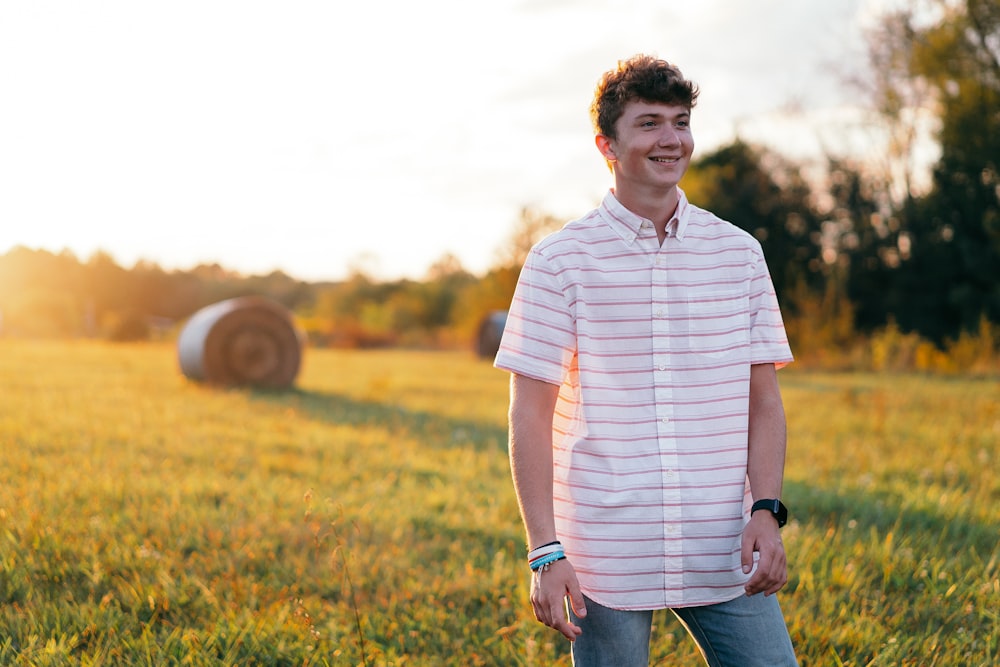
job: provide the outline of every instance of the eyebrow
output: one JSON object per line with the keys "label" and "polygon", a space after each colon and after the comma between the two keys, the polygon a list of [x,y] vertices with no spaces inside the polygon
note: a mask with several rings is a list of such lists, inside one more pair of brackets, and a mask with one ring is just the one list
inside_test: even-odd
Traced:
{"label": "eyebrow", "polygon": [[637,121],[648,119],[660,119],[665,118],[674,119],[689,118],[691,114],[689,111],[684,111],[669,117],[667,114],[650,112],[641,114],[634,119]]}

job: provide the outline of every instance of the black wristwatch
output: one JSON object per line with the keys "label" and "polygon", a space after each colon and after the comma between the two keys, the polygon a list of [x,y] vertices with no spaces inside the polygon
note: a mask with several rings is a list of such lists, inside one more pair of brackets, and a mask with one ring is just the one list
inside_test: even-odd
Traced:
{"label": "black wristwatch", "polygon": [[779,499],[762,499],[754,502],[751,508],[751,515],[758,510],[769,510],[777,521],[779,528],[784,526],[787,522],[788,513],[787,509]]}

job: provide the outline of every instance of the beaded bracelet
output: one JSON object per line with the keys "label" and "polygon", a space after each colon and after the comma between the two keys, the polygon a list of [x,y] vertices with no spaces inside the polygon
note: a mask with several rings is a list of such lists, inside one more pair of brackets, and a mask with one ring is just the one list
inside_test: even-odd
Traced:
{"label": "beaded bracelet", "polygon": [[533,574],[537,575],[540,577],[543,572],[547,572],[554,563],[562,560],[566,560],[566,556],[562,556],[549,563],[544,564],[536,570],[532,570]]}

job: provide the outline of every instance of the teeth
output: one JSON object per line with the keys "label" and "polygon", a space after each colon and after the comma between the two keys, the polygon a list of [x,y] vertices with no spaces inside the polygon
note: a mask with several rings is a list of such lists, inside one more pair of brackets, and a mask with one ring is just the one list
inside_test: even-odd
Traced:
{"label": "teeth", "polygon": [[651,160],[658,162],[668,163],[672,163],[677,162],[679,158],[655,158],[655,157]]}

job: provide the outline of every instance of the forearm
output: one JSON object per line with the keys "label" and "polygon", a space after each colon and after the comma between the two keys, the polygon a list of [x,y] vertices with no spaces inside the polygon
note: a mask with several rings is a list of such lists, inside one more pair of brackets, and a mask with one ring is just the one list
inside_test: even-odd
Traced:
{"label": "forearm", "polygon": [[748,478],[754,500],[781,497],[787,437],[785,416],[775,370],[773,365],[754,365],[751,369],[751,378],[748,447]]}
{"label": "forearm", "polygon": [[[511,379],[509,450],[513,482],[527,534],[528,548],[532,549],[556,540],[553,501],[552,421],[559,388],[555,385],[514,374]],[[572,642],[581,634],[581,629],[566,618],[565,601],[567,597],[575,613],[581,617],[586,615],[586,607],[574,569],[567,559],[562,559],[553,563],[544,576],[532,576],[531,600],[536,619],[560,632]]]}
{"label": "forearm", "polygon": [[[781,498],[787,435],[783,408],[774,365],[752,365],[751,373],[748,456],[748,478],[754,500]],[[744,573],[750,573],[754,566],[754,551],[759,554],[755,571],[744,587],[748,595],[760,593],[770,595],[781,589],[787,581],[787,562],[779,532],[780,524],[770,512],[759,511],[754,513],[744,531],[741,548],[741,560]]]}
{"label": "forearm", "polygon": [[525,526],[529,549],[556,540],[553,503],[552,418],[558,387],[522,376],[513,375],[511,379],[511,397],[509,421],[509,452],[512,478],[522,518]]}

